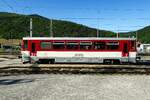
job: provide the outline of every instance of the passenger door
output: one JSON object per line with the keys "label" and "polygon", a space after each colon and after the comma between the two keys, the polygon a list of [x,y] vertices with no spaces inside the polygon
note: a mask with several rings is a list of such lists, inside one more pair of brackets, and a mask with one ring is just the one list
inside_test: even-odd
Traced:
{"label": "passenger door", "polygon": [[31,56],[36,56],[36,43],[32,42],[31,43]]}
{"label": "passenger door", "polygon": [[125,42],[124,44],[123,42],[123,47],[122,56],[124,57],[128,57],[129,55],[129,46],[127,42]]}

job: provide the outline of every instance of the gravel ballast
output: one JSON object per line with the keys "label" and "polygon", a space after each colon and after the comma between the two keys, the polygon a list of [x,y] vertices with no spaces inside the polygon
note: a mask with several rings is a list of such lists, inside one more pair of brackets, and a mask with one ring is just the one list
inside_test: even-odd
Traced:
{"label": "gravel ballast", "polygon": [[119,74],[115,75],[116,74],[108,75],[104,74],[90,75],[84,75],[64,74],[39,74],[35,75],[26,75],[10,76],[0,77],[0,100],[149,100],[150,98],[150,76],[148,75],[130,75],[126,74],[122,75]]}

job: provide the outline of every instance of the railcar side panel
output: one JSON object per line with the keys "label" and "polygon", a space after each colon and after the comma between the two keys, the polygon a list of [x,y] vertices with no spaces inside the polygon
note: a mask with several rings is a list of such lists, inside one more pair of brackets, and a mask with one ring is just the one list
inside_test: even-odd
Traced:
{"label": "railcar side panel", "polygon": [[22,56],[22,60],[23,62],[32,61],[38,61],[41,59],[47,59],[52,60],[56,62],[74,62],[97,63],[102,63],[106,60],[118,60],[121,62],[131,62],[136,63],[136,41],[131,39],[132,40],[128,40],[122,39],[124,40],[119,39],[119,41],[116,37],[116,40],[110,39],[102,40],[92,39],[94,40],[86,39],[75,39],[71,40],[67,39],[60,39],[58,40],[54,38],[50,39],[33,39],[33,40],[29,38],[28,40],[23,40],[22,47],[22,52],[21,50]]}

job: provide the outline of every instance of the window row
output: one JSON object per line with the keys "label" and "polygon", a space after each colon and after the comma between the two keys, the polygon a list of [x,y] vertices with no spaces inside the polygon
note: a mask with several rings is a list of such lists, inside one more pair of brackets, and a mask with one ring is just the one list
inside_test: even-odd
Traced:
{"label": "window row", "polygon": [[119,42],[106,42],[108,43],[104,42],[92,42],[94,43],[90,42],[79,42],[81,43],[75,42],[66,42],[68,43],[62,42],[52,42],[54,43],[50,42],[41,42],[41,49],[53,49],[57,50],[61,49],[62,51],[62,49],[73,50],[79,50],[77,49],[84,50],[118,50],[119,48]]}

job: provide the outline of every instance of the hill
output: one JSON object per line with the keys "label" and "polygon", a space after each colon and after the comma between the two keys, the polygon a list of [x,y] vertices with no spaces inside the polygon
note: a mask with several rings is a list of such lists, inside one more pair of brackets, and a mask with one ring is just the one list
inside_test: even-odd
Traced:
{"label": "hill", "polygon": [[[12,13],[0,12],[0,38],[11,39],[20,39],[25,36],[29,36],[29,30],[30,18],[34,19],[33,20],[33,36],[49,36],[50,30],[50,19],[44,17],[39,15],[34,14],[32,15],[25,15]],[[93,28],[88,27],[84,25],[79,24],[67,21],[57,20],[53,20],[53,29],[54,37],[65,37],[63,36],[70,37],[95,37],[97,32],[97,30]],[[99,30],[100,32],[100,36],[103,37],[110,36],[114,36],[116,35],[112,32],[111,31]]]}
{"label": "hill", "polygon": [[138,39],[142,42],[146,43],[150,43],[150,26],[148,26],[140,30],[138,30]]}
{"label": "hill", "polygon": [[131,32],[123,33],[119,36],[124,37],[129,37],[133,36],[136,37],[136,33],[137,33],[138,41],[142,42],[143,43],[150,43],[150,26],[146,26],[148,27],[145,27],[136,31]]}
{"label": "hill", "polygon": [[[33,35],[34,37],[41,36],[50,36],[50,19],[47,18],[36,14],[28,15],[19,14],[13,13],[4,12],[0,12],[0,38],[9,39],[21,39],[22,37],[29,36],[29,31],[30,18],[34,19],[33,20]],[[72,22],[60,20],[57,20],[53,19],[53,29],[54,37],[96,37],[97,33],[97,29],[88,27],[84,25],[79,24]],[[144,43],[150,43],[150,38],[149,40],[150,34],[150,26],[145,27],[145,28],[138,30],[138,40]],[[99,36],[102,37],[114,37],[117,35],[113,32],[104,30],[99,30]],[[132,31],[134,32],[129,32],[120,34],[120,37],[132,37],[132,36],[136,37],[136,31]]]}

